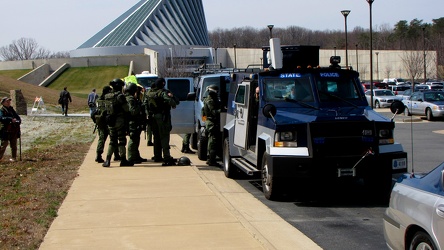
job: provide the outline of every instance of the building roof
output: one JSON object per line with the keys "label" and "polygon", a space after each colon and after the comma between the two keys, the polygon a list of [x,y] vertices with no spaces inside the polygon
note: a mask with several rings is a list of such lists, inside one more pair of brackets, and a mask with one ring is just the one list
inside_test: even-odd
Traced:
{"label": "building roof", "polygon": [[194,45],[209,46],[209,40],[202,0],[142,0],[116,19],[79,47],[78,49],[87,48],[126,46],[168,45]]}

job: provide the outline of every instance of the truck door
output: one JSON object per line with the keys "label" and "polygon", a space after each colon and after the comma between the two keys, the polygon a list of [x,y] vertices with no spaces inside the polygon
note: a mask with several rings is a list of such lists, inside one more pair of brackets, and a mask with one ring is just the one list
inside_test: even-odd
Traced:
{"label": "truck door", "polygon": [[248,116],[249,108],[248,110],[249,101],[249,97],[250,85],[247,81],[247,83],[242,83],[238,85],[235,97],[235,115],[234,138],[234,145],[243,149],[247,149],[247,142]]}
{"label": "truck door", "polygon": [[171,134],[185,134],[194,132],[194,100],[186,100],[187,96],[189,92],[194,92],[193,82],[193,78],[165,78],[166,82],[165,87],[173,93],[179,99],[180,103],[176,108],[171,110],[172,129]]}

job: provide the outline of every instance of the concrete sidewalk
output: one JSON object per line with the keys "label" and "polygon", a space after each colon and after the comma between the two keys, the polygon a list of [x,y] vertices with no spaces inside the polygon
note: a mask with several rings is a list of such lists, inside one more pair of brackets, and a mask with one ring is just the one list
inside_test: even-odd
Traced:
{"label": "concrete sidewalk", "polygon": [[[205,168],[205,162],[198,160],[197,155],[186,155],[191,159],[193,166],[175,166],[165,167],[151,161],[131,167],[119,167],[118,162],[112,162],[111,168],[104,168],[94,161],[97,142],[96,138],[79,170],[79,175],[74,181],[67,196],[40,247],[41,250],[59,249],[321,249],[316,244],[281,218],[246,191],[233,180],[225,177],[223,171],[217,168]],[[178,158],[183,155],[175,145],[182,145],[182,138],[176,134],[171,136],[171,152],[174,158]],[[150,159],[152,155],[152,148],[141,144],[140,149],[142,157]],[[146,140],[142,140],[142,144],[146,144]]]}

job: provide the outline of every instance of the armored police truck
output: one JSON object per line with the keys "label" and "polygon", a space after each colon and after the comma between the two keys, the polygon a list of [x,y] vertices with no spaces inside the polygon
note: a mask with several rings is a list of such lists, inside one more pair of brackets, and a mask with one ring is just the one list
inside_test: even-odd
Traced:
{"label": "armored police truck", "polygon": [[[330,67],[319,67],[319,46],[281,46],[278,39],[272,38],[269,47],[263,47],[264,58],[272,58],[264,61],[264,71],[250,76],[233,87],[228,104],[227,119],[223,133],[223,169],[227,177],[233,177],[239,169],[250,175],[256,173],[261,174],[263,192],[267,199],[276,199],[283,193],[287,183],[314,183],[318,186],[331,181],[354,180],[360,179],[375,193],[379,193],[382,199],[389,197],[392,181],[392,175],[407,172],[407,155],[402,146],[394,141],[394,122],[376,112],[369,106],[359,79],[359,73],[349,68],[340,68],[340,57],[332,57]],[[295,192],[305,192],[307,188],[290,191]],[[256,88],[259,88],[259,97],[255,97]],[[236,79],[236,73],[231,76]]]}

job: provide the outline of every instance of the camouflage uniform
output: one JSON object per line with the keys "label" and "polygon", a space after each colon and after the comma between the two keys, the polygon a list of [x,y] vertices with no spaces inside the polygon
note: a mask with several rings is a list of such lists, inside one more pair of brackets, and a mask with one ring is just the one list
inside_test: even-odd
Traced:
{"label": "camouflage uniform", "polygon": [[[145,118],[144,116],[144,112],[142,112],[142,105],[140,101],[135,98],[134,92],[128,91],[125,96],[128,104],[129,112],[129,116],[128,118],[129,122],[128,127],[129,131],[128,154],[128,161],[134,163],[138,163],[145,162],[146,159],[141,158],[139,150],[140,140],[140,136]],[[138,87],[134,83],[133,87],[134,86]]]}
{"label": "camouflage uniform", "polygon": [[[102,166],[106,167],[110,167],[110,160],[115,148],[118,148],[121,161],[120,166],[132,166],[133,164],[127,161],[126,154],[126,145],[127,141],[126,137],[127,127],[127,120],[129,109],[128,104],[124,95],[122,92],[122,88],[124,84],[120,79],[114,80],[110,83],[113,88],[113,92],[109,93],[105,95],[105,100],[114,99],[116,102],[114,113],[111,115],[107,114],[107,125],[110,131],[110,143],[109,145],[106,159]],[[122,82],[115,83],[118,80]]]}
{"label": "camouflage uniform", "polygon": [[158,161],[163,158],[161,157],[163,151],[163,156],[164,166],[175,165],[174,160],[170,154],[170,148],[169,144],[170,138],[170,132],[172,128],[171,119],[171,114],[170,112],[171,108],[175,108],[179,103],[178,99],[173,97],[171,92],[163,88],[165,81],[163,78],[159,78],[156,82],[156,89],[152,89],[147,93],[149,105],[149,111],[153,114],[153,118],[151,123],[153,132],[154,140],[154,160]]}
{"label": "camouflage uniform", "polygon": [[[96,157],[95,161],[99,163],[103,163],[104,161],[102,157],[102,154],[104,151],[105,142],[109,135],[109,130],[107,126],[105,125],[100,124],[99,126],[96,121],[96,126],[98,133],[99,138],[98,141],[96,152]],[[105,95],[111,91],[112,90],[110,86],[105,86],[103,89],[102,93],[98,100],[100,101],[104,101],[105,99]],[[114,160],[116,161],[120,161],[120,158],[118,148],[115,148],[114,155]],[[99,110],[95,109],[98,111],[103,112],[103,110]],[[92,114],[95,115],[95,113]]]}
{"label": "camouflage uniform", "polygon": [[209,87],[209,95],[205,98],[204,102],[203,113],[206,117],[205,126],[206,124],[206,132],[208,139],[208,157],[207,164],[211,166],[220,166],[216,161],[217,149],[217,138],[220,131],[220,119],[221,105],[217,95],[218,87],[213,85]]}

